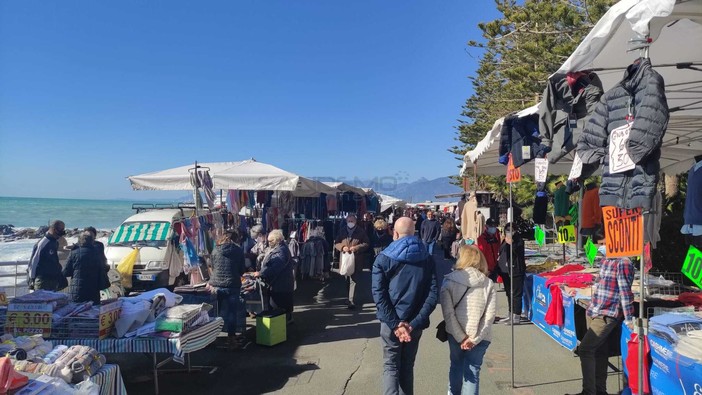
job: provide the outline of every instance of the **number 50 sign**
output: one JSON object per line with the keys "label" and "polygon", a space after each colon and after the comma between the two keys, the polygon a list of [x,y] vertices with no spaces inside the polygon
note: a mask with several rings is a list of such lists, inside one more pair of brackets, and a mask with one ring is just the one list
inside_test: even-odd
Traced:
{"label": "number 50 sign", "polygon": [[693,246],[690,246],[688,253],[683,265],[681,272],[693,281],[698,287],[702,287],[702,252],[698,249]]}

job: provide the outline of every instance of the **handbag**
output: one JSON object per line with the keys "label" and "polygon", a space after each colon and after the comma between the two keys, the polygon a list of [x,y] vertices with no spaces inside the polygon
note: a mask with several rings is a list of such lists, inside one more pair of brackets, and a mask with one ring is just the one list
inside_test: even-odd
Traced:
{"label": "handbag", "polygon": [[339,274],[343,276],[350,276],[354,274],[355,270],[355,253],[343,253],[341,254]]}
{"label": "handbag", "polygon": [[[446,325],[445,320],[443,320],[437,325],[436,330],[437,328],[436,337],[437,339],[442,342],[446,342],[448,339],[448,333],[446,330]],[[466,287],[466,289],[463,295],[453,307],[454,309],[455,310],[467,293],[470,287]]]}

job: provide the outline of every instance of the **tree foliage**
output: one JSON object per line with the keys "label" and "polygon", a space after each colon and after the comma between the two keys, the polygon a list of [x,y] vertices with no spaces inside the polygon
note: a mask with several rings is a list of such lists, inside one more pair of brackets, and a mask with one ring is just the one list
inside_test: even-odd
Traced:
{"label": "tree foliage", "polygon": [[[500,117],[538,103],[549,75],[556,71],[575,49],[597,21],[615,1],[611,0],[527,0],[519,4],[513,0],[495,0],[496,8],[503,16],[492,21],[479,24],[482,34],[482,40],[469,41],[468,46],[475,51],[482,52],[475,76],[470,77],[474,93],[466,100],[457,129],[457,145],[449,149],[461,159],[463,154],[478,142]],[[478,176],[476,187],[496,192],[500,197],[505,196],[508,189],[503,177],[492,177]],[[535,188],[534,183],[525,181],[514,185],[515,202],[527,204],[533,201]]]}

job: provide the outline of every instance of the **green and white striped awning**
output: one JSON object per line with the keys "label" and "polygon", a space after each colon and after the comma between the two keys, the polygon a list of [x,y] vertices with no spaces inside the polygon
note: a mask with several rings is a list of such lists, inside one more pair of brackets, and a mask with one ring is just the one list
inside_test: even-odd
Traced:
{"label": "green and white striped awning", "polygon": [[139,222],[135,223],[127,223],[123,224],[113,233],[108,242],[110,244],[144,241],[159,241],[166,240],[170,227],[170,223],[166,222],[152,222],[150,223]]}

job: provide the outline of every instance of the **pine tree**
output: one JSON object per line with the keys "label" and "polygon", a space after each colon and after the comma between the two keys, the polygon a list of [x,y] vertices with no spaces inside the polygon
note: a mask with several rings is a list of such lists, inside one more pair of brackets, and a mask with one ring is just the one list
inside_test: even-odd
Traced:
{"label": "pine tree", "polygon": [[[465,152],[476,144],[492,127],[495,121],[501,117],[538,103],[549,75],[556,71],[570,55],[598,20],[615,1],[611,0],[526,0],[522,5],[513,0],[495,0],[496,7],[503,17],[478,25],[482,32],[482,41],[468,41],[469,47],[482,52],[476,75],[470,78],[474,93],[466,100],[457,129],[457,145],[449,149],[461,160]],[[478,176],[476,188],[493,191],[500,197],[506,197],[507,187],[503,177]],[[514,185],[515,202],[527,204],[533,201],[535,187],[533,182],[525,181]]]}

